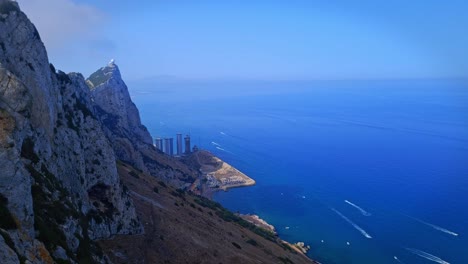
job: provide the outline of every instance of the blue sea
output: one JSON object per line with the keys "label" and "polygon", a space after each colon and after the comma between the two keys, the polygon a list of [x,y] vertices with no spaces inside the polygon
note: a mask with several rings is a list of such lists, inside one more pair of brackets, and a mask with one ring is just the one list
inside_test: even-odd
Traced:
{"label": "blue sea", "polygon": [[468,82],[456,80],[343,81],[188,81],[167,79],[130,82],[129,87],[133,99],[139,108],[142,120],[154,137],[174,136],[178,132],[191,135],[193,143],[212,152],[256,180],[257,185],[217,193],[214,198],[226,207],[236,212],[256,214],[275,226],[281,238],[291,242],[302,241],[311,246],[308,256],[323,263],[468,263]]}

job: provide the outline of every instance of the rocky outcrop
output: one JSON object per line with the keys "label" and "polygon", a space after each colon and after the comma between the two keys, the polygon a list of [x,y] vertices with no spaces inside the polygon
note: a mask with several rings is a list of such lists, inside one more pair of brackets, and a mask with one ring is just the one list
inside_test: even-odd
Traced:
{"label": "rocky outcrop", "polygon": [[[17,3],[9,0],[0,0],[0,169],[0,195],[6,198],[0,213],[12,216],[13,224],[6,222],[4,216],[0,221],[0,263],[11,263],[27,260],[31,263],[47,263],[59,259],[67,259],[73,261],[102,260],[91,240],[111,237],[117,234],[142,233],[143,229],[136,215],[132,200],[122,186],[117,173],[115,154],[96,112],[90,91],[82,75],[76,73],[66,74],[56,70],[48,61],[46,50],[35,27],[20,10]],[[149,135],[141,131],[141,141],[148,142]],[[129,113],[126,125],[131,128],[133,116]],[[135,127],[134,133],[139,133]]]}
{"label": "rocky outcrop", "polygon": [[113,133],[117,135],[129,135],[136,140],[152,145],[152,138],[146,127],[141,124],[139,112],[136,106],[132,101],[126,85],[122,79],[118,66],[115,63],[113,59],[107,66],[100,69],[91,75],[87,80],[87,82],[92,92],[94,102],[106,113],[111,113],[117,117],[112,125]]}
{"label": "rocky outcrop", "polygon": [[141,124],[139,112],[135,105],[132,101],[125,83],[122,79],[120,71],[113,59],[108,65],[98,70],[87,79],[87,83],[91,91],[92,97],[95,104],[95,110],[97,117],[103,125],[104,130],[113,147],[117,158],[130,164],[143,172],[156,176],[178,187],[187,187],[195,180],[199,172],[191,168],[178,160],[163,154],[153,146],[151,137],[145,126]]}

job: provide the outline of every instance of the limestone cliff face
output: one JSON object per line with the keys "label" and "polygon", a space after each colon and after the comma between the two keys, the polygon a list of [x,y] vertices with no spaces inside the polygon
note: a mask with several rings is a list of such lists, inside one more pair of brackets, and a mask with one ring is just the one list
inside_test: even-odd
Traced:
{"label": "limestone cliff face", "polygon": [[118,134],[129,134],[137,140],[147,144],[152,144],[152,139],[146,127],[141,124],[139,112],[136,106],[131,100],[127,87],[122,78],[118,67],[113,60],[107,66],[100,69],[89,77],[87,82],[92,92],[94,102],[106,112],[114,115],[118,117],[115,124],[111,124],[117,129],[112,132]]}
{"label": "limestone cliff face", "polygon": [[198,172],[190,168],[176,159],[163,154],[152,145],[152,139],[145,126],[141,124],[139,112],[135,105],[132,101],[126,85],[122,79],[119,69],[115,62],[111,61],[108,65],[98,70],[87,79],[87,83],[91,91],[92,97],[95,104],[95,110],[97,117],[102,123],[105,132],[114,149],[116,155],[119,159],[128,163],[140,170],[151,175],[158,177],[178,187],[183,187],[190,184],[197,177]]}
{"label": "limestone cliff face", "polygon": [[[117,173],[115,154],[96,112],[93,101],[99,98],[95,93],[93,98],[83,75],[74,73],[66,74],[56,70],[49,64],[45,48],[35,27],[20,10],[16,2],[5,0],[0,0],[0,207],[0,263],[18,263],[26,260],[32,263],[49,263],[61,259],[77,262],[87,260],[104,261],[95,250],[91,240],[110,237],[117,234],[142,233],[143,229],[136,215],[132,201],[121,184]],[[151,139],[145,129],[136,127],[138,113],[126,112],[127,118],[122,125],[133,129],[133,133],[141,135],[141,140],[148,143]]]}

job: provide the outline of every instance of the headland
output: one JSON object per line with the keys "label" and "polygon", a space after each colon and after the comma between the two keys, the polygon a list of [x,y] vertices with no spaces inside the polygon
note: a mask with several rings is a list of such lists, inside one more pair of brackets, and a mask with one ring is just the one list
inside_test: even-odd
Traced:
{"label": "headland", "polygon": [[205,150],[199,150],[194,152],[189,156],[184,158],[186,162],[199,169],[200,177],[188,188],[192,191],[196,193],[207,197],[211,197],[213,193],[219,190],[223,190],[225,191],[230,188],[242,187],[255,185],[256,182],[245,174],[214,155],[210,152]]}

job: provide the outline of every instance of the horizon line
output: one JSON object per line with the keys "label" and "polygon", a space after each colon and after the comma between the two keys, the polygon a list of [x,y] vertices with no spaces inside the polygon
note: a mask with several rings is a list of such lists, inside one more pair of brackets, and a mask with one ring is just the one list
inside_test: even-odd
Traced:
{"label": "horizon line", "polygon": [[255,82],[298,82],[331,81],[422,81],[427,80],[440,81],[444,80],[459,81],[468,81],[468,76],[457,76],[435,77],[381,77],[367,78],[363,77],[349,78],[284,78],[257,78],[235,77],[184,77],[169,75],[155,75],[155,76],[139,78],[126,78],[126,81],[132,82],[147,81],[160,81],[173,82],[184,81],[188,82],[207,81],[209,82],[214,81],[231,81],[244,82],[248,81]]}

